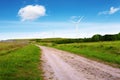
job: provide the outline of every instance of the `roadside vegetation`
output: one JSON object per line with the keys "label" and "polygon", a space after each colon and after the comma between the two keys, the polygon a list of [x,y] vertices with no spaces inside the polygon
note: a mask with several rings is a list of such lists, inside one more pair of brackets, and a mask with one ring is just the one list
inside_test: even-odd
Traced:
{"label": "roadside vegetation", "polygon": [[115,41],[111,42],[102,42],[86,43],[79,43],[63,44],[49,45],[52,47],[63,50],[71,52],[85,57],[95,60],[102,62],[103,62],[110,65],[115,67],[119,67],[120,69],[120,44],[119,46],[120,42],[120,41]]}
{"label": "roadside vegetation", "polygon": [[12,52],[22,47],[23,47],[29,43],[24,42],[16,41],[12,42],[0,42],[0,56],[8,54],[11,52]]}
{"label": "roadside vegetation", "polygon": [[42,80],[41,73],[42,75],[40,68],[39,70],[40,62],[40,50],[37,46],[30,44],[27,43],[27,44],[23,42],[1,42],[0,45],[0,80]]}

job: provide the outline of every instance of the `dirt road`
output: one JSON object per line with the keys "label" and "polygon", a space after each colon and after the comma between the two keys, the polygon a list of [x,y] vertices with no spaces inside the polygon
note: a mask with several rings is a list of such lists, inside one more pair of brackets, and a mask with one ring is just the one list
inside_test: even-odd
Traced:
{"label": "dirt road", "polygon": [[40,47],[42,51],[42,62],[43,60],[42,67],[44,72],[44,76],[45,80],[120,80],[120,69],[113,68],[107,65],[102,64],[95,61],[90,60],[79,56],[74,54],[73,54],[63,51],[51,48],[40,46]]}

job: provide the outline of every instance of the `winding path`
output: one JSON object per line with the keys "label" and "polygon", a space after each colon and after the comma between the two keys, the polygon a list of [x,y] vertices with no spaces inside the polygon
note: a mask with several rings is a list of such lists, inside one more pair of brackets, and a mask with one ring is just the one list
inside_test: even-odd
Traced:
{"label": "winding path", "polygon": [[45,80],[120,80],[120,69],[110,67],[110,66],[90,60],[80,56],[73,54],[63,51],[47,47],[41,46],[40,47],[42,51],[42,67],[44,72],[44,76]]}

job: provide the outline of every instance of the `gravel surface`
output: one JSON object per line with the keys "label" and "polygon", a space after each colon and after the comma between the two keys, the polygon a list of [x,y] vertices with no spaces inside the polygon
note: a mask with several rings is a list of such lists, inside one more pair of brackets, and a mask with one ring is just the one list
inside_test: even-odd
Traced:
{"label": "gravel surface", "polygon": [[42,51],[42,67],[44,72],[43,77],[44,75],[45,80],[120,80],[120,69],[116,68],[114,68],[110,66],[90,60],[80,56],[63,51],[52,48],[41,46],[40,47]]}

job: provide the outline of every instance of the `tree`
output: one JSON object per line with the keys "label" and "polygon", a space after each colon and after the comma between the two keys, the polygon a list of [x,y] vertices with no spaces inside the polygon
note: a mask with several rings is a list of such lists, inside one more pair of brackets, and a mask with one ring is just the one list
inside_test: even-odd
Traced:
{"label": "tree", "polygon": [[117,36],[117,40],[120,40],[120,33],[119,33],[115,36]]}
{"label": "tree", "polygon": [[117,39],[116,35],[104,35],[103,38],[104,41],[112,41],[117,40]]}
{"label": "tree", "polygon": [[102,40],[102,36],[99,34],[95,34],[97,35],[93,35],[92,40],[93,41],[101,41]]}

